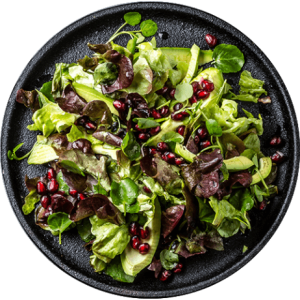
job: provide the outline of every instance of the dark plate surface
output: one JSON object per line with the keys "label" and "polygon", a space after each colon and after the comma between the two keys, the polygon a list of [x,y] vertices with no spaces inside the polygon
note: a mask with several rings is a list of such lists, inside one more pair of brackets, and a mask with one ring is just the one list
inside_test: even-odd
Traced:
{"label": "dark plate surface", "polygon": [[[249,262],[265,245],[277,229],[291,201],[297,178],[299,163],[299,137],[297,121],[291,99],[282,80],[273,65],[254,43],[231,25],[209,14],[193,8],[174,4],[142,2],[122,5],[102,10],[89,15],[75,22],[57,34],[30,61],[18,80],[10,97],[3,122],[1,148],[2,170],[9,200],[18,219],[25,231],[38,248],[57,266],[75,278],[98,289],[116,294],[137,297],[167,297],[185,294],[202,289],[228,277]],[[268,147],[269,139],[279,131],[285,144],[277,148],[289,158],[280,166],[277,182],[279,193],[265,211],[251,214],[253,230],[244,235],[239,234],[225,241],[225,251],[217,252],[212,250],[203,256],[194,257],[186,260],[186,267],[183,272],[173,277],[170,281],[163,283],[153,278],[153,274],[146,270],[140,273],[133,284],[120,283],[107,276],[96,274],[89,265],[89,253],[82,247],[83,243],[75,230],[63,234],[63,244],[59,246],[57,238],[35,225],[33,214],[24,217],[21,208],[27,191],[23,182],[25,174],[32,177],[44,174],[46,169],[42,166],[28,166],[26,160],[20,162],[7,160],[7,151],[25,140],[23,153],[29,151],[36,140],[36,133],[27,130],[26,126],[31,123],[31,112],[23,106],[15,102],[16,93],[19,88],[30,90],[41,87],[44,82],[50,80],[55,68],[55,63],[61,62],[70,63],[93,53],[86,46],[87,42],[98,43],[107,41],[112,34],[122,23],[124,13],[130,11],[139,11],[144,19],[152,19],[158,23],[159,32],[167,32],[170,38],[163,40],[156,35],[158,47],[190,47],[195,43],[203,49],[208,49],[204,37],[206,33],[216,34],[219,43],[235,44],[244,53],[246,61],[244,68],[250,71],[254,77],[265,81],[265,87],[272,99],[272,104],[265,105],[261,104],[242,103],[238,105],[248,110],[256,116],[260,113],[264,121],[265,132],[261,139],[262,151],[267,155],[271,155],[275,150]],[[231,85],[234,81],[233,89],[236,93],[239,74],[225,75]],[[242,249],[245,242],[250,249],[242,256]],[[115,42],[125,45],[126,37],[122,37]]]}

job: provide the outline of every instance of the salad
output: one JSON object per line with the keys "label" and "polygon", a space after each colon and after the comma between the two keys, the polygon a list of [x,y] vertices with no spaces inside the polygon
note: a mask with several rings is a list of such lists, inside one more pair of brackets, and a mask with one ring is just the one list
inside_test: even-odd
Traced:
{"label": "salad", "polygon": [[[223,239],[251,230],[250,210],[263,210],[278,191],[274,183],[277,172],[277,164],[283,161],[284,155],[278,151],[270,158],[261,153],[259,136],[263,135],[263,121],[260,115],[256,117],[249,111],[238,112],[238,101],[247,101],[257,105],[272,105],[262,80],[253,78],[250,72],[242,69],[245,61],[243,53],[234,45],[218,44],[216,37],[210,34],[206,34],[207,49],[201,49],[195,44],[190,48],[159,47],[154,36],[157,32],[157,24],[151,20],[141,21],[141,16],[137,11],[124,14],[125,22],[105,44],[88,44],[88,48],[95,53],[90,57],[86,56],[71,64],[58,63],[51,81],[44,83],[40,90],[25,91],[21,89],[17,92],[16,101],[31,109],[33,123],[28,125],[28,130],[38,132],[37,139],[30,152],[19,158],[16,153],[23,143],[7,153],[10,160],[28,159],[28,164],[44,165],[48,167],[47,173],[35,178],[24,177],[29,192],[25,199],[22,209],[25,215],[34,214],[36,225],[56,236],[59,243],[63,243],[62,232],[76,229],[90,255],[90,265],[96,272],[105,274],[119,281],[132,283],[139,272],[146,268],[162,281],[181,272],[187,258],[211,251],[216,255],[224,249]],[[239,91],[234,92],[226,78],[226,74],[240,72]],[[113,41],[122,34],[129,35],[126,48]],[[275,146],[281,143],[280,136],[275,136],[269,144]],[[122,31],[125,26],[136,26],[133,31]],[[241,252],[247,251],[246,244]]]}

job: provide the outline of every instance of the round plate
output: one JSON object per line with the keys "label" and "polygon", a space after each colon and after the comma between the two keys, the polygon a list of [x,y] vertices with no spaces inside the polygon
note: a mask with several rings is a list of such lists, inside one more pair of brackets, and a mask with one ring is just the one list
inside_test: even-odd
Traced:
{"label": "round plate", "polygon": [[[2,130],[2,166],[8,197],[15,213],[24,230],[39,249],[57,266],[73,277],[95,288],[115,294],[137,297],[167,297],[190,293],[207,287],[229,276],[249,262],[265,245],[278,227],[290,203],[297,179],[299,160],[299,137],[297,121],[292,103],[283,81],[270,61],[254,43],[239,31],[227,23],[205,12],[189,7],[174,4],[141,2],[122,5],[101,10],[76,21],[53,37],[30,61],[14,87],[6,109]],[[26,126],[31,123],[31,112],[22,105],[15,103],[16,91],[20,88],[28,90],[41,87],[43,83],[51,79],[55,69],[55,64],[60,62],[71,63],[93,53],[86,47],[87,42],[98,43],[106,42],[112,34],[123,22],[123,14],[130,11],[139,11],[144,19],[152,19],[158,24],[159,32],[167,32],[170,37],[164,41],[156,35],[158,47],[190,47],[195,43],[203,49],[208,49],[204,37],[207,32],[217,36],[219,43],[234,44],[244,53],[246,61],[244,69],[249,70],[254,77],[265,81],[265,87],[272,100],[272,104],[239,103],[239,110],[242,106],[256,116],[260,113],[264,121],[265,132],[261,139],[262,151],[267,155],[271,155],[275,150],[267,147],[272,136],[279,132],[285,144],[276,149],[281,151],[289,158],[279,168],[277,183],[279,192],[265,211],[261,211],[251,214],[252,230],[245,235],[239,234],[224,240],[225,251],[221,252],[210,250],[204,256],[200,255],[187,259],[184,271],[165,283],[155,279],[152,272],[145,270],[140,273],[133,284],[120,283],[105,275],[95,273],[89,263],[89,253],[82,247],[83,243],[75,230],[64,233],[62,246],[57,243],[57,238],[35,225],[33,213],[27,216],[23,215],[21,208],[27,191],[23,182],[26,173],[31,178],[45,173],[45,166],[28,166],[26,161],[9,161],[6,152],[25,140],[23,152],[29,151],[36,140],[36,133],[27,130]],[[241,73],[225,75],[229,83],[233,85],[234,91],[238,92],[237,82]],[[122,36],[116,42],[126,46],[127,37]],[[250,249],[242,255],[242,249],[245,242]]]}

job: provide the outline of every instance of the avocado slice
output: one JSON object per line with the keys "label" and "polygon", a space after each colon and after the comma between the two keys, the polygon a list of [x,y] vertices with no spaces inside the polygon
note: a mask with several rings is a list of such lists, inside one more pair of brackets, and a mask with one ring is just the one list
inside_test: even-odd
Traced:
{"label": "avocado slice", "polygon": [[244,156],[237,156],[223,161],[226,166],[227,170],[233,172],[238,171],[245,170],[249,168],[255,164],[248,158]]}
{"label": "avocado slice", "polygon": [[[164,54],[172,60],[177,62],[177,63],[181,61],[184,62],[189,63],[191,59],[191,49],[189,48],[169,47],[164,47],[160,48],[163,54]],[[200,50],[200,52],[198,60],[198,65],[200,66],[210,62],[214,59],[212,57],[213,51],[211,50]]]}
{"label": "avocado slice", "polygon": [[92,145],[92,149],[96,155],[97,154],[107,155],[111,156],[112,159],[117,160],[117,152],[121,150],[119,149],[113,149],[105,148],[104,145],[98,144],[94,145]]}
{"label": "avocado slice", "polygon": [[272,169],[272,162],[270,157],[262,157],[264,158],[260,158],[259,163],[259,167],[260,165],[259,171],[261,175],[261,176],[257,173],[252,176],[252,181],[251,185],[253,185],[261,181],[261,177],[264,179],[269,175]]}
{"label": "avocado slice", "polygon": [[191,58],[189,63],[189,67],[187,73],[185,77],[182,81],[182,83],[189,83],[195,75],[196,72],[198,68],[198,61],[200,53],[200,48],[196,45],[194,44],[191,49]]}
{"label": "avocado slice", "polygon": [[191,152],[190,151],[186,149],[186,147],[181,144],[177,143],[176,143],[174,151],[175,153],[176,154],[182,157],[187,161],[191,163],[192,163],[196,155]]}
{"label": "avocado slice", "polygon": [[140,271],[150,264],[152,260],[158,245],[160,237],[161,221],[161,210],[159,202],[157,198],[155,200],[155,213],[153,218],[148,225],[150,232],[150,238],[146,242],[150,245],[150,249],[148,253],[144,255],[140,254],[138,251],[133,249],[130,244],[126,247],[124,251],[121,255],[121,262],[125,273],[132,276],[136,276]]}

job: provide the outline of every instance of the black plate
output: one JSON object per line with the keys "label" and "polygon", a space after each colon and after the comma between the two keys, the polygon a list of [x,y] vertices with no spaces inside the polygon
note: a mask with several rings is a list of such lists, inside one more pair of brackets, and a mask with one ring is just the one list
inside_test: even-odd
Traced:
{"label": "black plate", "polygon": [[[98,11],[75,22],[57,34],[30,61],[14,87],[6,109],[2,130],[2,166],[7,194],[17,218],[32,241],[48,258],[60,268],[75,278],[98,289],[116,294],[137,297],[165,297],[186,294],[205,288],[226,278],[249,262],[265,245],[278,227],[291,201],[297,179],[299,160],[299,137],[297,121],[291,99],[282,80],[273,65],[257,46],[243,34],[227,23],[209,14],[193,8],[174,4],[162,3],[148,3],[144,2],[121,5]],[[205,33],[211,33],[216,35],[220,43],[234,44],[240,48],[245,55],[246,61],[244,68],[250,71],[254,77],[265,81],[265,87],[272,99],[272,104],[260,104],[242,103],[238,105],[250,111],[256,116],[260,113],[263,117],[265,132],[261,141],[263,153],[270,156],[274,150],[268,147],[269,140],[275,133],[279,132],[285,143],[277,149],[283,152],[288,158],[279,168],[277,183],[280,193],[265,210],[251,215],[253,229],[245,235],[239,234],[225,241],[225,251],[217,252],[212,250],[203,256],[194,257],[187,260],[185,270],[168,281],[163,283],[153,278],[153,274],[146,270],[140,273],[133,284],[126,284],[115,281],[109,277],[95,273],[89,265],[89,253],[82,248],[83,244],[75,230],[63,234],[63,244],[59,246],[56,237],[34,225],[34,215],[24,216],[21,209],[24,198],[27,192],[24,184],[19,184],[27,173],[31,177],[44,174],[46,169],[42,166],[29,166],[26,161],[8,161],[7,151],[15,147],[18,143],[26,141],[23,152],[29,151],[36,140],[36,133],[28,131],[26,127],[31,121],[31,112],[23,106],[15,102],[16,93],[19,88],[30,90],[41,87],[43,82],[50,80],[55,68],[55,63],[61,62],[70,63],[91,53],[86,46],[87,42],[106,42],[114,31],[121,25],[124,13],[130,11],[139,11],[145,19],[151,18],[158,23],[159,32],[167,32],[170,37],[164,41],[157,36],[158,46],[179,47],[191,47],[195,42],[203,49],[208,49],[204,39]],[[236,82],[233,86],[236,93],[239,74],[226,76],[229,83]],[[246,242],[250,249],[242,256],[242,248]],[[124,46],[127,36],[116,41]]]}

